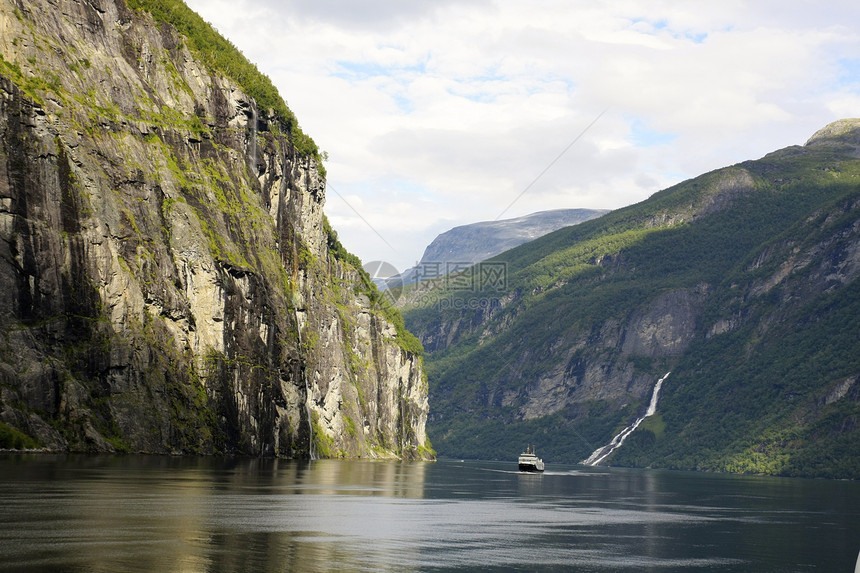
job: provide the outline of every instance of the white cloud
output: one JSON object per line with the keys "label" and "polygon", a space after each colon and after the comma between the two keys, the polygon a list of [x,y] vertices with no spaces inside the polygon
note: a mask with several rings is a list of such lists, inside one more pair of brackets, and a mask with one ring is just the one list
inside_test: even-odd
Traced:
{"label": "white cloud", "polygon": [[607,111],[505,214],[506,218],[548,208],[624,206],[687,177],[805,141],[815,130],[840,117],[859,115],[860,97],[858,20],[860,9],[845,1],[822,5],[798,0],[701,2],[621,0],[609,3],[546,0],[539,2],[507,1],[457,2],[300,0],[296,2],[233,0],[188,0],[188,4],[232,41],[274,81],[305,129],[332,158],[327,166],[331,188],[325,209],[346,246],[365,260],[385,259],[402,268],[416,261],[430,239],[454,225],[496,218],[603,110]]}

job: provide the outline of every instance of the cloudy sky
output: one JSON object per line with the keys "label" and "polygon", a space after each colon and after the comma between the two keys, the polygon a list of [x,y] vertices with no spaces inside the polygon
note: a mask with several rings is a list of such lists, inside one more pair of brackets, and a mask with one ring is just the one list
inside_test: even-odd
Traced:
{"label": "cloudy sky", "polygon": [[418,261],[430,240],[453,226],[559,208],[617,208],[643,200],[660,189],[702,173],[806,141],[817,129],[839,118],[860,116],[860,4],[854,1],[734,0],[719,1],[454,0],[185,0],[273,80],[304,129],[329,156],[326,213],[346,246],[365,261],[385,260],[402,270]]}

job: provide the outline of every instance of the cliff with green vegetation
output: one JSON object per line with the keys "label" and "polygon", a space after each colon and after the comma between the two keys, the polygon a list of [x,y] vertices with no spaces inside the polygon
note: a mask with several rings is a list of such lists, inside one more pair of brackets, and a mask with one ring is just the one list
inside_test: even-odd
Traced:
{"label": "cliff with green vegetation", "polygon": [[174,453],[423,458],[433,457],[424,429],[428,410],[427,385],[417,340],[406,332],[399,314],[386,306],[357,259],[345,250],[323,216],[325,181],[319,151],[266,77],[179,0],[0,1],[0,446],[68,451]]}
{"label": "cliff with green vegetation", "polygon": [[405,311],[406,324],[425,345],[433,413],[428,425],[441,456],[512,459],[526,443],[534,444],[547,462],[580,462],[646,411],[657,379],[666,374],[655,415],[647,418],[603,464],[860,479],[860,150],[860,120],[843,120],[821,130],[806,143],[703,175],[660,192],[645,201],[537,239],[488,261],[506,268],[505,280],[484,285],[479,274],[411,292],[407,300],[419,301]]}

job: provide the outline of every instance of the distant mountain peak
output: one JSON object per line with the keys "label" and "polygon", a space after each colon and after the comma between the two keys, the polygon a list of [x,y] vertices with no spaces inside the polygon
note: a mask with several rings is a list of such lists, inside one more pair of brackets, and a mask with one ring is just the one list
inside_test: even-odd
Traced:
{"label": "distant mountain peak", "polygon": [[564,227],[578,224],[609,212],[608,210],[586,209],[557,209],[538,212],[515,218],[480,222],[458,226],[440,234],[426,248],[420,262],[416,266],[406,270],[399,277],[403,284],[410,284],[427,277],[427,269],[432,268],[432,277],[439,273],[446,274],[453,269],[462,269],[493,257],[508,250]]}
{"label": "distant mountain peak", "polygon": [[845,118],[831,123],[819,130],[809,138],[805,145],[810,146],[819,145],[846,144],[860,145],[860,118]]}
{"label": "distant mountain peak", "polygon": [[538,212],[519,217],[501,220],[485,221],[455,227],[439,235],[425,250],[420,262],[437,261],[453,261],[475,263],[485,260],[504,251],[564,227],[580,223],[607,213],[607,210],[584,209],[559,209]]}

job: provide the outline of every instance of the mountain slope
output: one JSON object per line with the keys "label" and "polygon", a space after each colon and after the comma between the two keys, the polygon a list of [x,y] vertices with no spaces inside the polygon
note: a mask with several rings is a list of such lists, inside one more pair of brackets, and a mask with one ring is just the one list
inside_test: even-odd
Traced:
{"label": "mountain slope", "polygon": [[266,77],[179,0],[125,0],[0,2],[0,280],[0,446],[37,445],[51,450],[309,456],[426,457],[427,389],[418,345],[403,328],[398,314],[379,304],[381,298],[355,257],[344,250],[323,216],[325,184],[317,150]]}
{"label": "mountain slope", "polygon": [[860,121],[850,120],[827,126],[802,147],[794,147],[701,176],[658,193],[641,203],[548,235],[490,260],[506,266],[506,281],[497,292],[436,289],[424,293],[421,304],[406,311],[406,322],[425,344],[434,410],[428,426],[442,455],[510,458],[523,443],[535,443],[548,461],[581,461],[645,410],[655,382],[668,371],[656,415],[646,420],[607,462],[644,466],[850,477],[860,477],[860,385],[860,321],[857,277],[860,272]]}

